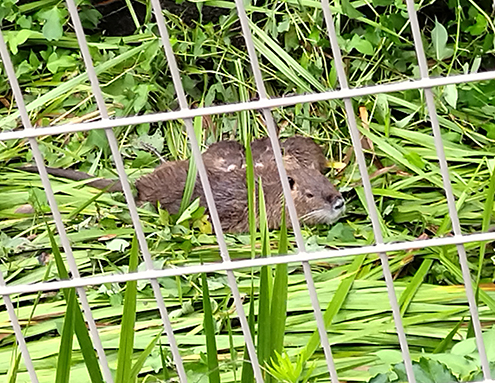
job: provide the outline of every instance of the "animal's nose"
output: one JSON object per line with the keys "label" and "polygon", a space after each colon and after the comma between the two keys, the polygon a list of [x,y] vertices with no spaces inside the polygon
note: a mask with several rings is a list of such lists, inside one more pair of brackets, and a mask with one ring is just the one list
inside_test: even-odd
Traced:
{"label": "animal's nose", "polygon": [[334,210],[339,210],[344,208],[345,204],[345,202],[343,198],[341,197],[337,197],[334,201],[333,206],[332,206]]}

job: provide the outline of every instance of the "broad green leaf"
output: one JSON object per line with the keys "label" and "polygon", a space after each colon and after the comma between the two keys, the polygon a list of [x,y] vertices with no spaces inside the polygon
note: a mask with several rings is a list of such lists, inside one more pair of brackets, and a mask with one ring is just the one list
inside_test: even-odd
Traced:
{"label": "broad green leaf", "polygon": [[458,95],[456,84],[452,84],[444,87],[444,89],[443,96],[445,100],[451,107],[455,109],[457,105]]}
{"label": "broad green leaf", "polygon": [[477,73],[480,67],[481,63],[481,57],[479,56],[477,56],[473,61],[470,71],[470,73]]}
{"label": "broad green leaf", "polygon": [[374,49],[373,45],[362,36],[355,34],[352,38],[348,45],[349,52],[350,51],[354,48],[361,53],[367,55],[373,55],[374,53]]}
{"label": "broad green leaf", "polygon": [[42,29],[42,33],[48,41],[60,39],[63,35],[63,25],[65,21],[64,18],[64,14],[61,9],[55,6],[50,9],[40,14],[40,17],[44,19],[44,24]]}
{"label": "broad green leaf", "polygon": [[25,42],[31,37],[34,36],[39,35],[39,32],[34,31],[25,29],[21,29],[20,31],[10,31],[4,34],[6,41],[12,53],[12,54],[16,55],[18,52],[18,46],[23,44]]}
{"label": "broad green leaf", "polygon": [[110,250],[115,251],[122,252],[129,246],[129,242],[125,240],[118,238],[116,238],[106,243],[106,247]]}
{"label": "broad green leaf", "polygon": [[468,32],[473,36],[478,36],[482,34],[486,29],[488,24],[486,19],[485,16],[480,13],[479,12],[476,16],[476,23],[473,25],[468,27],[466,30]]}
{"label": "broad green leaf", "polygon": [[180,224],[181,223],[192,218],[192,214],[199,208],[199,205],[200,201],[198,196],[189,206],[188,206],[180,216],[177,221],[176,224]]}
{"label": "broad green leaf", "polygon": [[448,35],[446,28],[442,24],[435,20],[435,26],[431,34],[432,41],[435,54],[435,57],[439,62],[452,56],[453,50],[447,47]]}
{"label": "broad green leaf", "polygon": [[363,17],[362,13],[357,10],[356,9],[350,2],[349,0],[342,0],[341,2],[343,14],[347,16],[352,19]]}
{"label": "broad green leaf", "polygon": [[63,55],[59,57],[58,56],[55,52],[53,52],[48,59],[47,68],[52,74],[56,74],[59,70],[61,68],[73,68],[77,66],[78,62],[76,59],[69,55]]}

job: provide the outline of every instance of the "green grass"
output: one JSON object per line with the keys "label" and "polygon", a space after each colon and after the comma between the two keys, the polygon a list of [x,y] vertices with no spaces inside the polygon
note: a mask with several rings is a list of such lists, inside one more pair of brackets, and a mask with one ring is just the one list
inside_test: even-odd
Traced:
{"label": "green grass", "polygon": [[[419,90],[353,98],[362,138],[369,142],[366,157],[381,225],[386,242],[449,235],[451,226],[425,101]],[[38,128],[99,118],[76,41],[62,3],[43,0],[19,5],[5,0],[0,6],[3,34],[8,43],[33,126]],[[398,344],[378,257],[374,254],[311,263],[312,271],[340,380],[363,381],[396,367]],[[458,380],[470,380],[480,374],[472,355],[458,350],[471,350],[469,315],[455,246],[390,253],[389,258],[409,345],[415,362],[421,355],[449,366]],[[235,271],[264,376],[271,381],[329,380],[300,263]],[[188,378],[192,381],[253,382],[240,327],[225,273],[159,279],[159,283],[176,335]],[[432,89],[463,234],[486,230],[492,226],[495,158],[494,81],[487,81]],[[65,278],[64,257],[39,177],[16,169],[33,160],[25,140],[0,142],[0,268],[9,286]],[[272,97],[337,89],[336,73],[319,2],[286,0],[246,6],[268,94]],[[118,381],[164,381],[177,376],[149,281],[86,287],[88,298],[111,368]],[[374,241],[357,164],[352,152],[343,104],[340,99],[273,109],[273,115],[283,137],[300,134],[315,138],[335,165],[326,174],[345,195],[348,211],[335,226],[302,227],[307,251],[364,246]],[[165,12],[189,104],[193,107],[248,101],[257,97],[247,53],[240,37],[233,3],[210,1],[206,3],[231,10],[218,23],[186,25],[179,16]],[[349,84],[354,87],[417,79],[417,65],[404,3],[385,0],[331,2]],[[147,22],[135,35],[119,38],[93,33],[88,42],[110,116],[117,117],[174,110],[178,107],[155,25]],[[123,195],[102,193],[78,182],[52,178],[52,184],[81,276],[87,276],[143,270]],[[68,376],[82,381],[101,381],[101,374],[74,290],[12,296],[41,382],[66,381]],[[469,0],[417,2],[430,75],[443,76],[493,69],[495,28],[491,19],[491,4]],[[143,205],[138,211],[156,269],[220,261],[219,249],[202,209],[186,195],[179,215],[173,216],[162,210]],[[167,160],[189,159],[191,150],[181,120],[114,128],[131,181],[157,167],[160,159],[143,148],[142,142],[151,145]],[[116,174],[103,130],[38,138],[47,165],[73,168],[109,178]],[[202,148],[220,139],[236,139],[244,144],[267,133],[259,110],[195,118],[194,129]],[[254,215],[250,217],[251,234],[226,235],[230,256],[235,260],[292,252],[295,246],[293,232],[264,230],[263,218],[258,232]],[[488,340],[495,310],[493,248],[491,243],[472,243],[465,246],[480,307],[480,317]],[[3,305],[0,300],[0,380],[21,381],[29,379]],[[21,127],[4,71],[0,67],[0,131]],[[254,176],[248,159],[249,208],[252,214],[262,199],[254,189]],[[17,214],[19,206],[37,201],[35,214]],[[79,12],[91,20],[91,7],[83,1]],[[46,265],[37,259],[50,255]],[[56,12],[47,20],[45,11]]]}

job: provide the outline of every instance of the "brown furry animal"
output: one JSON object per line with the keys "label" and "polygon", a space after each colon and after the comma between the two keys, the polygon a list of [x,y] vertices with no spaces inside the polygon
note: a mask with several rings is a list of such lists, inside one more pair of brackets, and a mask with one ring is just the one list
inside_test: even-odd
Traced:
{"label": "brown furry animal", "polygon": [[[283,157],[297,213],[301,221],[311,225],[321,223],[331,224],[339,217],[345,208],[343,198],[330,181],[319,172],[324,169],[326,161],[320,148],[310,139],[299,137],[292,137],[283,142],[284,153]],[[223,141],[212,145],[203,153],[203,158],[210,182],[223,230],[230,232],[242,232],[248,230],[247,188],[246,184],[245,157],[243,147],[235,141]],[[135,183],[138,202],[149,202],[155,205],[159,202],[161,207],[167,209],[172,215],[179,212],[188,172],[189,161],[174,161],[162,164],[151,173],[141,177]],[[265,197],[269,229],[275,229],[280,226],[283,193],[278,171],[275,164],[272,148],[266,138],[252,142],[253,160],[255,166],[256,188],[261,180]],[[47,168],[48,173],[57,176],[77,180],[89,179],[93,177],[85,173],[68,169]],[[120,180],[98,179],[87,183],[91,186],[110,191],[122,191]],[[193,198],[199,197],[202,206],[207,206],[201,183],[197,180],[194,189]],[[37,172],[37,167],[23,167],[25,171]]]}

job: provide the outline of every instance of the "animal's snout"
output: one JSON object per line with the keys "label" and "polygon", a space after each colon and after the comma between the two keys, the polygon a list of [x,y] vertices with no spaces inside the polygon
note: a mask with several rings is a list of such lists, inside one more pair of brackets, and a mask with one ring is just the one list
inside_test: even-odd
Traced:
{"label": "animal's snout", "polygon": [[340,210],[344,209],[345,205],[345,202],[343,198],[339,196],[337,197],[335,197],[333,201],[332,208],[335,210]]}

